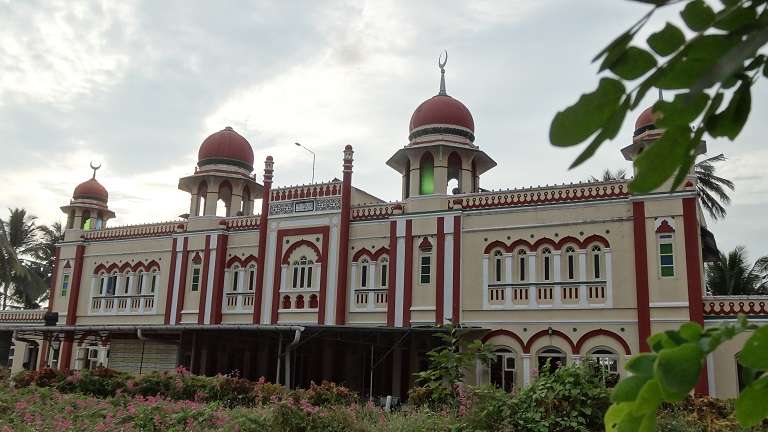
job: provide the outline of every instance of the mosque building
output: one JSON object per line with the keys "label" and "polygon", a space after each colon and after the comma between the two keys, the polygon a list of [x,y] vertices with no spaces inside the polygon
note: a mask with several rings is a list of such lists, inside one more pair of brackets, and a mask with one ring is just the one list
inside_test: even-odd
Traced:
{"label": "mosque building", "polygon": [[[69,203],[61,208],[67,217],[65,237],[57,247],[48,313],[13,318],[14,346],[13,369],[44,367],[82,369],[103,366],[134,373],[185,367],[198,374],[235,373],[247,378],[262,377],[295,388],[328,379],[346,385],[361,394],[405,396],[414,383],[413,373],[426,368],[425,353],[435,346],[443,324],[459,325],[464,341],[479,339],[493,343],[498,361],[478,365],[467,375],[471,383],[491,383],[508,390],[530,385],[545,362],[560,365],[593,358],[610,371],[622,375],[628,356],[648,350],[647,337],[691,320],[708,326],[735,319],[737,311],[756,316],[768,315],[765,301],[706,297],[703,287],[704,262],[716,253],[701,210],[693,173],[675,191],[667,184],[651,194],[633,194],[625,180],[587,182],[490,191],[482,188],[482,176],[498,164],[476,141],[475,121],[468,107],[447,93],[443,68],[438,94],[419,104],[410,120],[407,143],[385,161],[401,178],[401,200],[389,203],[375,197],[354,181],[354,150],[348,144],[341,153],[341,179],[296,186],[279,186],[280,163],[267,156],[257,177],[251,143],[229,126],[203,139],[194,171],[179,180],[178,188],[189,195],[189,215],[173,222],[110,227],[109,191],[94,176],[76,187]],[[696,391],[725,398],[738,393],[736,351],[747,336],[728,343],[710,357]],[[649,108],[637,118],[634,135],[622,153],[629,162],[663,134]]]}

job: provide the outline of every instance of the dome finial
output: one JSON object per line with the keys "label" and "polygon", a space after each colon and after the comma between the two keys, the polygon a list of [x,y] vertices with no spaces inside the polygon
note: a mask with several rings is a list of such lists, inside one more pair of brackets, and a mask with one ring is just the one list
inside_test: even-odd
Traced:
{"label": "dome finial", "polygon": [[447,95],[445,81],[445,66],[447,62],[448,57],[447,50],[444,50],[440,55],[438,61],[438,65],[440,69],[441,73],[441,77],[439,95]]}
{"label": "dome finial", "polygon": [[95,165],[95,162],[93,161],[90,162],[90,167],[93,171],[93,174],[92,179],[95,179],[96,171],[101,168],[101,164]]}

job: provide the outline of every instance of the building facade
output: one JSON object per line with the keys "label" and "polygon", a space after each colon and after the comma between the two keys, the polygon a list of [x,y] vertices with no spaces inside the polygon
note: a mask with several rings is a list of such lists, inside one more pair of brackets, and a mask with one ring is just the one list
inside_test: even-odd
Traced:
{"label": "building facade", "polygon": [[[474,121],[469,109],[446,92],[443,71],[439,93],[418,106],[410,121],[408,141],[386,163],[401,175],[401,201],[385,202],[364,191],[354,180],[354,151],[350,145],[342,151],[341,180],[286,187],[272,185],[276,162],[267,156],[261,176],[254,176],[254,155],[249,141],[228,127],[207,137],[200,146],[198,163],[192,174],[179,180],[179,189],[190,195],[189,215],[176,221],[109,228],[108,192],[94,177],[77,186],[69,204],[61,208],[67,216],[65,237],[57,249],[49,309],[58,319],[46,326],[15,325],[15,369],[20,350],[34,352],[36,365],[78,370],[102,365],[136,373],[184,366],[199,374],[235,373],[251,378],[262,376],[289,386],[304,386],[325,379],[343,383],[364,394],[404,396],[413,382],[412,374],[425,367],[424,353],[435,345],[433,334],[446,322],[462,326],[465,340],[480,338],[494,344],[499,362],[478,364],[469,381],[493,383],[507,389],[529,385],[545,362],[562,365],[591,357],[619,375],[629,355],[648,350],[647,336],[692,321],[707,325],[733,319],[736,312],[766,315],[765,300],[704,298],[703,261],[712,253],[692,174],[673,192],[667,184],[654,194],[630,194],[627,180],[554,185],[489,191],[481,188],[482,175],[497,165],[476,143]],[[710,358],[697,391],[730,397],[738,391],[735,341]],[[662,134],[649,108],[638,118],[634,138],[622,151],[629,161]]]}

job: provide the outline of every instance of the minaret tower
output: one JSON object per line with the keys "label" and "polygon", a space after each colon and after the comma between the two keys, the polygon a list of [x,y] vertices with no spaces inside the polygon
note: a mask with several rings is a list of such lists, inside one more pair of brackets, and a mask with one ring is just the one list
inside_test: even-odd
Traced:
{"label": "minaret tower", "polygon": [[108,192],[96,179],[96,172],[102,166],[91,163],[90,167],[93,171],[92,178],[78,185],[75,189],[69,205],[62,206],[61,209],[67,216],[66,229],[85,230],[101,229],[105,227],[107,220],[115,217],[115,213],[108,208]]}
{"label": "minaret tower", "polygon": [[420,104],[411,117],[409,128],[409,143],[397,151],[386,163],[402,175],[402,196],[404,200],[427,196],[444,197],[448,195],[478,192],[480,188],[479,179],[481,174],[494,167],[497,163],[475,145],[475,127],[472,115],[463,103],[447,94],[445,76],[445,68],[447,61],[447,51],[439,57],[438,64],[441,74],[438,94]]}

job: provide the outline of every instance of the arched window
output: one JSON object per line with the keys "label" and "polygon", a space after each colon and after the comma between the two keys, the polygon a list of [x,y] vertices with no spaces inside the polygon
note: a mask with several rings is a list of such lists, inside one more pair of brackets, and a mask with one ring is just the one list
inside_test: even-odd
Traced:
{"label": "arched window", "polygon": [[537,359],[537,363],[539,371],[539,374],[552,373],[562,366],[566,365],[566,355],[561,349],[554,347],[545,347],[538,352]]}
{"label": "arched window", "polygon": [[248,269],[248,283],[247,290],[250,291],[254,291],[255,287],[256,270],[256,266],[255,265],[251,265]]}
{"label": "arched window", "polygon": [[252,199],[249,188],[245,186],[242,193],[242,199],[240,213],[243,215],[247,215],[251,214]]}
{"label": "arched window", "polygon": [[380,288],[384,288],[388,286],[388,257],[382,257],[380,261],[379,267],[380,275]]}
{"label": "arched window", "polygon": [[591,248],[592,257],[593,265],[593,278],[597,280],[601,278],[601,247],[596,245]]}
{"label": "arched window", "polygon": [[197,212],[194,216],[200,216],[204,215],[206,202],[207,198],[207,183],[203,181],[198,186],[198,195],[196,204],[197,208],[196,207]]}
{"label": "arched window", "polygon": [[136,290],[135,292],[140,295],[142,293],[144,285],[144,272],[140,270],[136,275],[137,282],[136,283]]}
{"label": "arched window", "polygon": [[477,173],[476,163],[473,159],[471,165],[472,187],[472,191],[470,192],[478,192],[479,190],[479,179]]}
{"label": "arched window", "polygon": [[434,158],[430,152],[425,152],[422,156],[420,163],[420,195],[434,194]]}
{"label": "arched window", "polygon": [[495,350],[492,359],[489,364],[490,376],[490,380],[491,384],[508,392],[512,392],[515,385],[516,357],[515,352],[508,348],[504,347],[500,347]]}
{"label": "arched window", "polygon": [[410,186],[411,168],[411,164],[409,159],[407,160],[406,161],[406,165],[404,173],[404,197],[405,199],[409,198],[410,194]]}
{"label": "arched window", "polygon": [[130,291],[130,285],[131,279],[127,273],[122,277],[124,278],[123,283],[123,295],[128,295]]}
{"label": "arched window", "polygon": [[223,216],[225,217],[232,216],[231,211],[232,185],[227,181],[223,181],[219,186],[217,203],[216,216]]}
{"label": "arched window", "polygon": [[612,349],[605,347],[596,347],[589,351],[587,357],[591,359],[605,371],[612,374],[618,373],[618,354]]}
{"label": "arched window", "polygon": [[107,281],[107,295],[111,296],[115,295],[117,284],[117,280],[118,276],[117,273],[112,273],[109,277]]}
{"label": "arched window", "polygon": [[497,283],[502,282],[503,276],[503,252],[497,249],[494,253],[494,263],[493,261],[494,269],[494,279]]}
{"label": "arched window", "polygon": [[360,269],[361,267],[360,276],[361,276],[360,281],[360,287],[362,288],[366,288],[368,287],[369,267],[369,262],[367,259],[363,259],[360,263]]}
{"label": "arched window", "polygon": [[573,246],[568,246],[565,251],[566,252],[567,266],[567,278],[572,281],[575,277],[575,250]]}
{"label": "arched window", "polygon": [[518,271],[520,281],[525,281],[526,279],[526,257],[527,253],[524,249],[520,249],[517,253],[518,255],[519,273]]}
{"label": "arched window", "polygon": [[306,256],[301,256],[299,260],[294,261],[292,285],[293,288],[312,288],[312,276],[313,262],[312,260],[308,260]]}
{"label": "arched window", "polygon": [[448,186],[446,194],[453,194],[462,193],[461,176],[461,171],[462,163],[461,158],[457,152],[452,152],[448,159],[448,170],[447,174]]}
{"label": "arched window", "polygon": [[543,281],[551,281],[551,263],[552,259],[551,255],[551,251],[548,247],[542,250],[543,264]]}
{"label": "arched window", "polygon": [[153,271],[151,275],[150,288],[150,294],[154,294],[156,291],[157,285],[159,278],[159,273],[157,270]]}
{"label": "arched window", "polygon": [[238,291],[238,287],[240,275],[240,267],[236,265],[232,268],[231,272],[232,276],[231,279],[230,292],[234,292]]}

